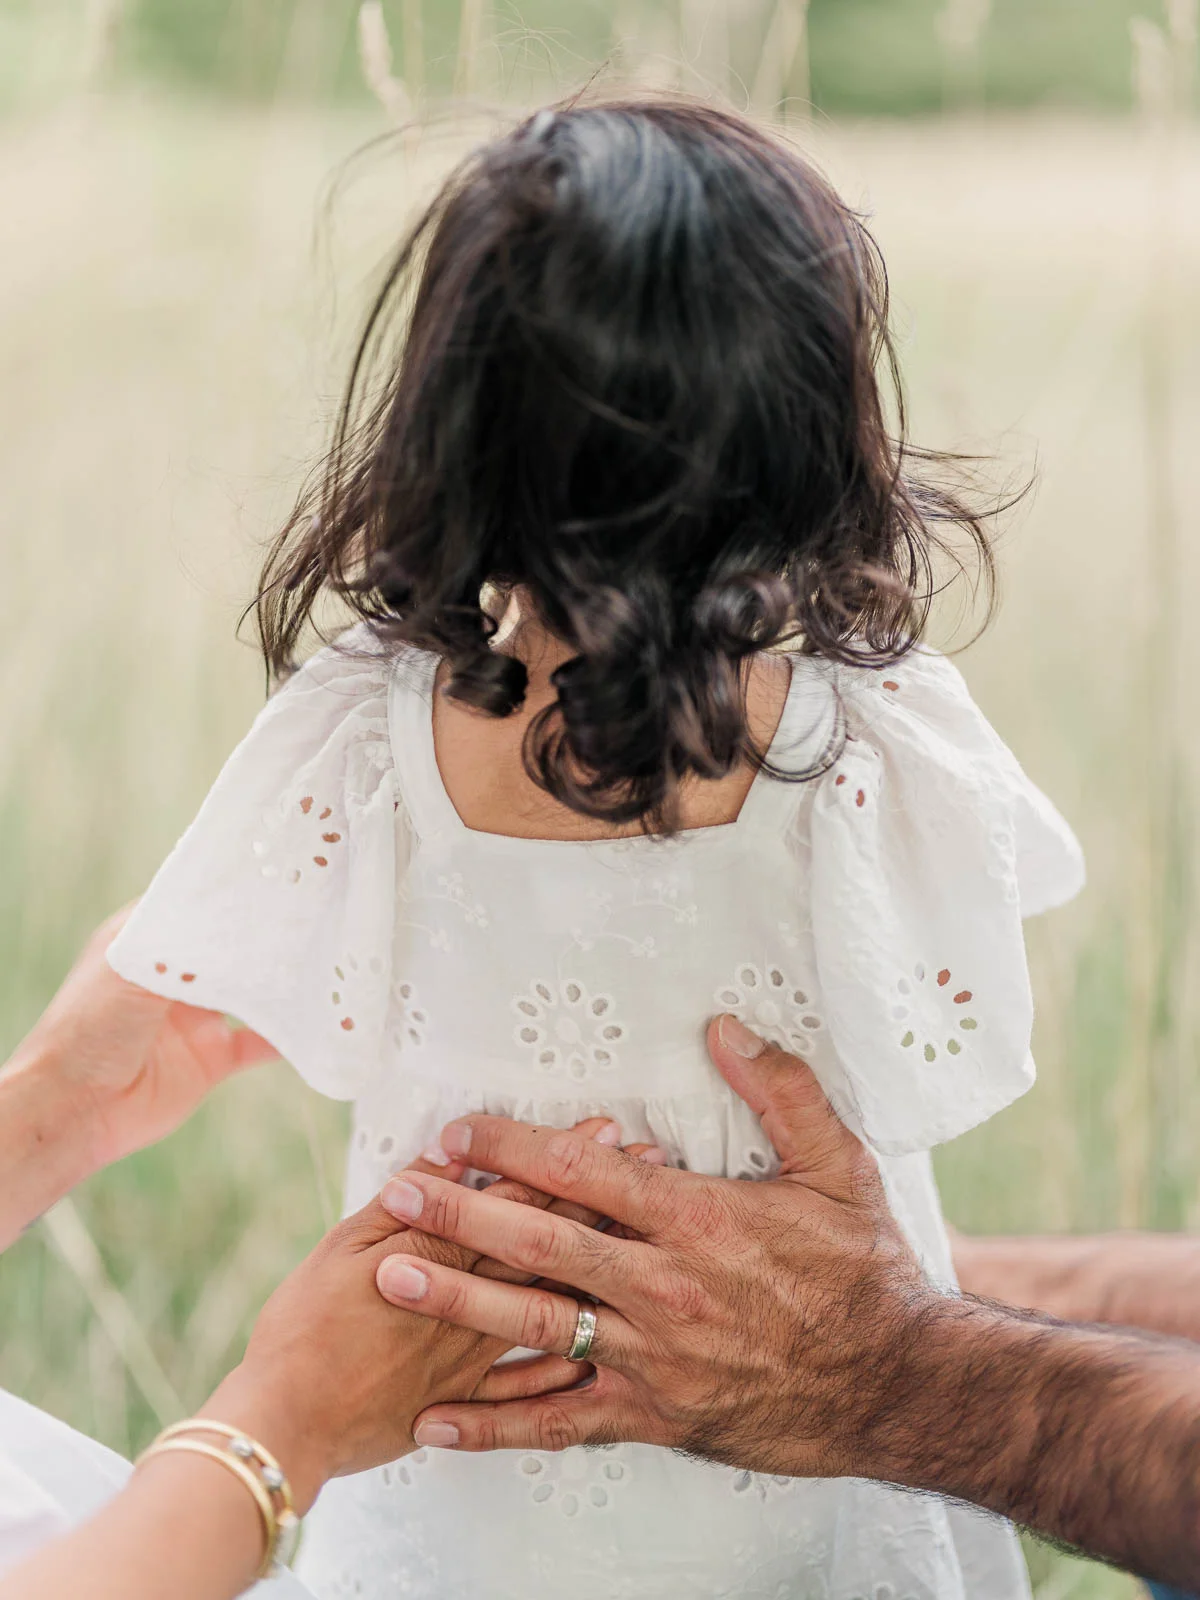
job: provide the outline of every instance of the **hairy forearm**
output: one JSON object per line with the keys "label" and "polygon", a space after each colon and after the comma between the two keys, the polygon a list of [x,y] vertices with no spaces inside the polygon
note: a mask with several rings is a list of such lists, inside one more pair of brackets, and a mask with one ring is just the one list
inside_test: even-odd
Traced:
{"label": "hairy forearm", "polygon": [[70,1100],[54,1062],[39,1054],[28,1054],[0,1069],[0,1171],[5,1176],[0,1188],[0,1250],[8,1247],[24,1228],[92,1171],[91,1142],[84,1108]]}
{"label": "hairy forearm", "polygon": [[1188,1235],[1131,1232],[1088,1236],[986,1237],[955,1236],[953,1243],[955,1264],[963,1289],[968,1293],[1051,1314],[1066,1321],[1114,1324],[1200,1341],[1200,1238]]}
{"label": "hairy forearm", "polygon": [[1047,1536],[1137,1572],[1192,1589],[1200,1580],[1200,1353],[1182,1343],[1092,1328],[1070,1327],[969,1298],[932,1304],[899,1339],[887,1375],[884,1401],[863,1427],[860,1445],[864,1473],[985,1506]]}

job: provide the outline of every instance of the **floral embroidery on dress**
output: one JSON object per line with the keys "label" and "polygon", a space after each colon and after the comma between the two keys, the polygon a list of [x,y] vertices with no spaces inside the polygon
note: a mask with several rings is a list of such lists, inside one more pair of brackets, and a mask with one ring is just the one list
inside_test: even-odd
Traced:
{"label": "floral embroidery on dress", "polygon": [[[936,1061],[943,1048],[951,1057],[961,1054],[964,1042],[953,1029],[969,1036],[979,1029],[979,1021],[970,1008],[974,995],[969,987],[956,985],[949,968],[942,967],[935,972],[923,962],[916,962],[910,975],[903,975],[896,980],[896,1000],[892,1009],[892,1016],[899,1029],[898,1043],[903,1050],[918,1053],[928,1064]],[[936,1030],[928,1030],[929,998],[939,1002]],[[946,1016],[947,1004],[953,1015]]]}
{"label": "floral embroidery on dress", "polygon": [[513,1034],[517,1043],[527,1048],[539,1069],[551,1075],[563,1071],[577,1083],[589,1077],[593,1068],[608,1070],[619,1061],[618,1045],[626,1038],[626,1027],[616,1019],[614,1001],[608,994],[591,994],[579,980],[568,979],[555,986],[543,980],[534,980],[528,992],[515,998],[511,1006],[519,1020]]}
{"label": "floral embroidery on dress", "polygon": [[630,894],[618,903],[610,891],[590,891],[584,898],[589,921],[575,925],[570,930],[572,942],[579,951],[590,952],[603,940],[616,941],[633,958],[648,960],[658,959],[661,947],[658,936],[647,933],[638,936],[621,928],[621,920],[631,912],[665,912],[675,926],[695,926],[699,918],[699,906],[693,901],[684,901],[678,877],[659,876],[645,882],[634,872],[629,875]]}
{"label": "floral embroidery on dress", "polygon": [[[485,929],[489,924],[489,917],[487,909],[483,904],[473,901],[467,894],[462,873],[458,871],[439,875],[436,881],[439,892],[436,897],[447,901],[461,910],[466,921],[469,925]],[[431,892],[428,898],[436,898]]]}
{"label": "floral embroidery on dress", "polygon": [[655,906],[669,910],[676,925],[695,925],[698,920],[698,905],[694,902],[680,904],[680,887],[675,879],[653,878],[646,885],[648,898],[640,898],[634,902],[635,907]]}
{"label": "floral embroidery on dress", "polygon": [[587,1450],[573,1449],[557,1454],[528,1454],[518,1459],[517,1470],[529,1480],[531,1498],[535,1504],[556,1509],[565,1517],[575,1517],[580,1511],[603,1512],[609,1508],[617,1491],[631,1481],[629,1464],[620,1445],[606,1445]]}
{"label": "floral embroidery on dress", "polygon": [[737,967],[733,980],[716,990],[715,999],[722,1010],[733,1014],[775,1043],[802,1055],[816,1047],[825,1026],[810,997],[809,988],[795,983],[781,967],[771,965],[763,970],[752,962]]}

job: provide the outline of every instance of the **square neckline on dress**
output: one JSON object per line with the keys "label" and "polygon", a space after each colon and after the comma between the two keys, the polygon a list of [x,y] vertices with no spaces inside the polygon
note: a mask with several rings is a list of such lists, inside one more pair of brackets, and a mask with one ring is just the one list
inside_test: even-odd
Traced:
{"label": "square neckline on dress", "polygon": [[[393,758],[413,825],[419,835],[427,838],[453,835],[484,848],[534,850],[626,851],[636,846],[678,846],[683,843],[730,843],[741,840],[764,815],[774,814],[776,796],[790,797],[795,785],[775,778],[761,768],[756,772],[735,817],[726,822],[682,829],[666,838],[637,833],[587,839],[563,839],[509,834],[471,827],[462,818],[445,785],[437,759],[433,722],[433,703],[440,657],[430,652],[411,650],[398,657],[392,671],[388,697],[389,727]],[[804,696],[798,691],[806,676],[800,669],[800,657],[788,654],[790,678],[779,717],[767,750],[767,762],[777,763],[795,734],[796,710]]]}

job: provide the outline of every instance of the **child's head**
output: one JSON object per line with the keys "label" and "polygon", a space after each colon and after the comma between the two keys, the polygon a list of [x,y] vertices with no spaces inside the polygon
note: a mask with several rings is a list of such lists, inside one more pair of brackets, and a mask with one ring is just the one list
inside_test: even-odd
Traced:
{"label": "child's head", "polygon": [[449,659],[451,696],[500,716],[522,703],[525,667],[488,646],[495,627],[485,590],[511,590],[578,654],[554,675],[560,700],[531,727],[526,760],[537,779],[568,805],[595,816],[668,825],[679,780],[723,775],[754,751],[745,723],[744,666],[753,653],[791,637],[825,657],[891,659],[920,636],[931,594],[930,557],[942,522],[959,523],[988,555],[978,521],[953,495],[909,474],[913,456],[887,426],[876,370],[893,368],[883,265],[865,227],[800,155],[741,117],[693,103],[654,100],[578,105],[543,113],[471,155],[448,182],[397,257],[366,326],[332,455],[270,555],[258,607],[268,661],[281,670],[322,592],[337,591],[389,641],[416,643]]}

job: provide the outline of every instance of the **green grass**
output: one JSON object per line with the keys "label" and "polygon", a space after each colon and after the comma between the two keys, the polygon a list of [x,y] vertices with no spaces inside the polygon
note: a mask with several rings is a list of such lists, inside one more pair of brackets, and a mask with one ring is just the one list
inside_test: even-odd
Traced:
{"label": "green grass", "polygon": [[[216,92],[246,103],[281,97],[319,104],[365,102],[355,45],[356,0],[120,0],[107,74],[114,81]],[[1127,109],[1131,99],[1128,24],[1134,14],[1164,21],[1163,0],[994,0],[981,37],[981,85],[990,106],[1013,108],[1060,106]],[[948,0],[810,0],[812,78],[816,103],[826,113],[908,115],[941,109],[948,85],[936,23]],[[680,6],[665,0],[496,0],[490,7],[494,71],[505,84],[530,77],[544,94],[555,72],[573,77],[605,56],[635,10],[656,35],[675,26]],[[0,105],[36,99],[51,84],[69,81],[83,57],[89,0],[0,0]],[[460,0],[422,0],[426,86],[445,94],[455,81]],[[750,83],[774,0],[746,0],[730,8],[735,81]],[[403,56],[402,0],[383,0],[400,70],[409,71]]]}
{"label": "green grass", "polygon": [[[0,181],[11,242],[0,256],[0,471],[6,498],[0,665],[0,1045],[9,1048],[45,1001],[88,927],[145,883],[261,700],[261,670],[233,630],[256,557],[312,449],[348,328],[379,253],[442,155],[434,147],[414,170],[394,154],[368,164],[334,209],[332,229],[315,249],[311,230],[327,173],[375,124],[358,113],[207,111],[143,101],[82,105],[9,126],[0,138]],[[1031,1097],[939,1157],[949,1215],[977,1228],[1091,1228],[1145,1220],[1199,1223],[1200,1167],[1154,1111],[1169,1087],[1174,1126],[1198,1125],[1195,1003],[1185,995],[1171,1015],[1167,1049],[1149,1047],[1161,849],[1152,823],[1165,804],[1143,663],[1156,593],[1147,573],[1149,475],[1143,378],[1146,325],[1147,154],[1125,125],[1039,119],[823,130],[819,148],[852,197],[869,199],[893,271],[918,434],[933,443],[999,444],[1015,471],[1040,458],[1040,488],[1004,544],[1006,602],[994,629],[963,661],[975,691],[1001,730],[1081,830],[1093,873],[1085,899],[1031,929],[1042,1080]],[[263,1297],[324,1227],[339,1162],[344,1117],[277,1066],[225,1087],[179,1136],[91,1181],[76,1198],[79,1213],[182,1405],[194,1406],[233,1359]],[[126,1450],[145,1442],[156,1419],[92,1311],[87,1292],[37,1227],[0,1264],[0,1382]],[[1194,505],[1200,339],[1200,151],[1187,147],[1174,255],[1170,425],[1178,504]],[[1129,1596],[1129,1581],[1037,1549],[1032,1557],[1043,1600]],[[1184,511],[1178,585],[1191,593],[1199,576],[1195,512]],[[1180,634],[1173,669],[1183,705],[1196,674],[1194,637]],[[1194,796],[1197,740],[1188,721],[1168,732]],[[1193,828],[1166,863],[1180,883],[1195,841]],[[1175,937],[1195,969],[1188,897]]]}

